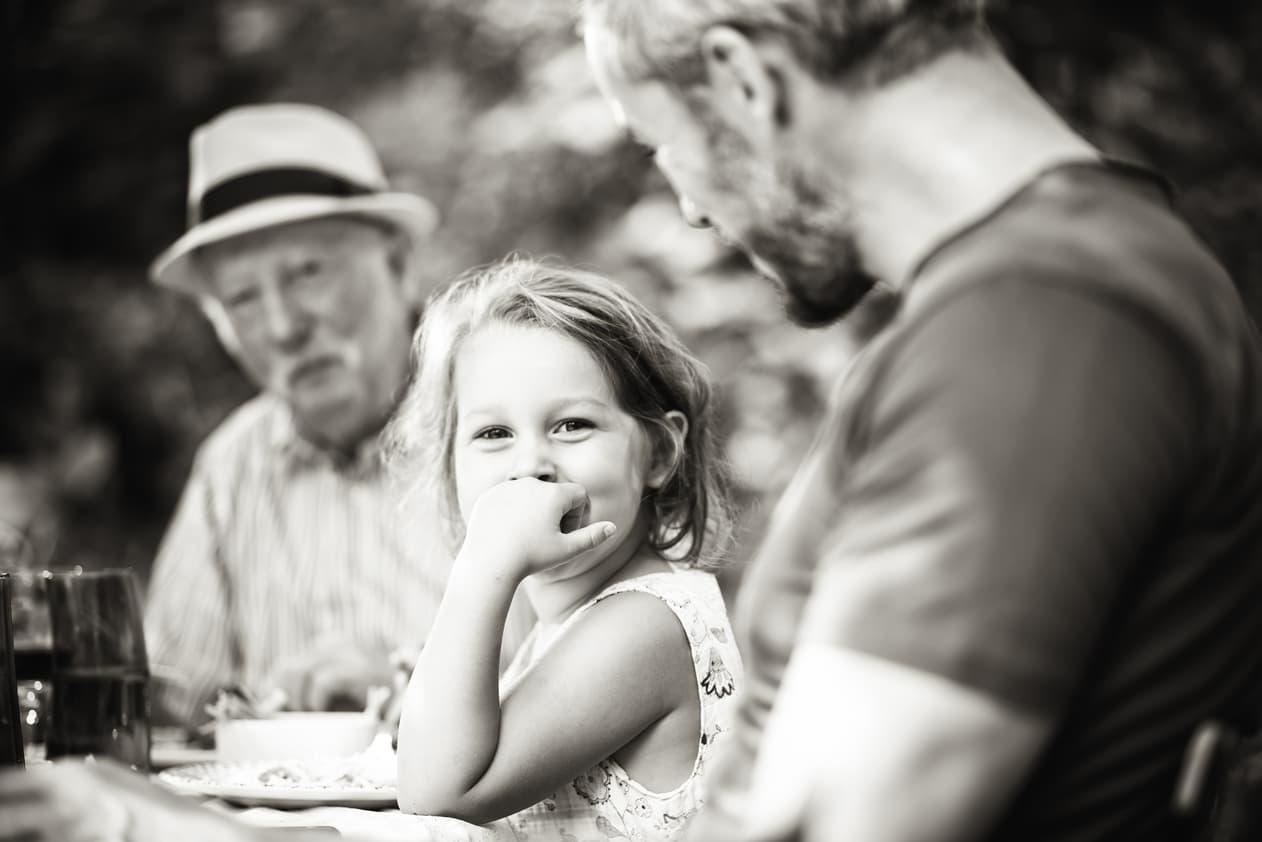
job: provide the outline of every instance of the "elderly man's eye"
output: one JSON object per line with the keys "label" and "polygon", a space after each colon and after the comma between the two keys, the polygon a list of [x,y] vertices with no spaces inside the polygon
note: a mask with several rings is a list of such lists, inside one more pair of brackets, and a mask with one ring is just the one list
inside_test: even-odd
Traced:
{"label": "elderly man's eye", "polygon": [[305,279],[317,277],[321,274],[323,268],[323,264],[320,260],[313,258],[309,258],[298,263],[290,272],[290,276],[295,279]]}
{"label": "elderly man's eye", "polygon": [[244,308],[253,303],[259,299],[259,292],[256,288],[248,287],[238,290],[232,291],[223,296],[223,304],[230,309],[237,310]]}

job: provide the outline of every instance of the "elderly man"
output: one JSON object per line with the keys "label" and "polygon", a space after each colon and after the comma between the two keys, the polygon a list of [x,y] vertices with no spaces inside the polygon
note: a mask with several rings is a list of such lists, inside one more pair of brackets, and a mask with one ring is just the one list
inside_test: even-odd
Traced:
{"label": "elderly man", "polygon": [[1186,744],[1204,719],[1253,728],[1262,663],[1262,368],[1258,339],[1228,276],[1170,208],[1165,183],[1148,171],[1111,161],[1068,128],[1010,67],[980,21],[980,0],[585,0],[584,38],[599,85],[632,135],[651,150],[691,223],[715,228],[783,288],[788,314],[807,326],[836,320],[877,283],[900,292],[900,314],[840,383],[834,412],[777,511],[739,607],[755,686],[728,751],[709,807],[695,823],[695,839],[918,840],[1170,840],[1187,836],[1168,809]]}
{"label": "elderly man", "polygon": [[227,418],[202,445],[156,562],[147,605],[146,632],[162,705],[180,721],[194,724],[217,689],[236,685],[260,695],[279,686],[292,708],[323,709],[363,706],[366,688],[392,682],[391,650],[422,642],[441,594],[442,575],[417,538],[405,529],[380,460],[377,438],[409,375],[410,342],[421,300],[412,264],[437,216],[429,202],[417,196],[390,191],[373,147],[357,127],[334,113],[307,105],[273,104],[232,109],[197,130],[191,140],[190,230],[153,262],[154,281],[197,299],[221,340],[262,392]]}

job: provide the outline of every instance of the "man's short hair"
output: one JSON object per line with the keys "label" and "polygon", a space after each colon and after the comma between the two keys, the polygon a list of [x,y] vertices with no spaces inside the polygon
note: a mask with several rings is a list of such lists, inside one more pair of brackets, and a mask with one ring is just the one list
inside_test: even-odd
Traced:
{"label": "man's short hair", "polygon": [[985,0],[583,0],[583,24],[602,27],[614,36],[617,54],[606,58],[629,81],[663,80],[685,88],[704,82],[705,71],[700,49],[701,36],[710,26],[727,25],[751,37],[779,37],[814,75],[824,81],[878,85],[907,73],[950,50],[983,43],[982,13]]}

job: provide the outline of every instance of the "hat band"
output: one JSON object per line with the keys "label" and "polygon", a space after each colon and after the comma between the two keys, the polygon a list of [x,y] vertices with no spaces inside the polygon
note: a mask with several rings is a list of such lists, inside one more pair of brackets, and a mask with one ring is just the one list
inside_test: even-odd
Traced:
{"label": "hat band", "polygon": [[338,197],[348,197],[378,192],[377,190],[335,175],[309,168],[294,167],[259,170],[231,178],[206,191],[199,202],[194,205],[189,227],[222,215],[243,206],[267,199],[290,195],[314,195]]}

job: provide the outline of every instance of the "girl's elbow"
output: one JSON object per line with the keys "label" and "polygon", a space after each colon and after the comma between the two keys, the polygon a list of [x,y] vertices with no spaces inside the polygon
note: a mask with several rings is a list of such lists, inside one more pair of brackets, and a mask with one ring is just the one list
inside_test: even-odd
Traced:
{"label": "girl's elbow", "polygon": [[433,798],[427,794],[421,793],[409,792],[400,787],[398,798],[398,805],[401,812],[414,815],[444,815],[441,809],[442,805],[441,801]]}
{"label": "girl's elbow", "polygon": [[406,751],[401,740],[397,757],[398,805],[401,812],[418,815],[445,815],[443,808],[449,800],[444,793],[433,786],[436,769],[426,768],[426,764]]}
{"label": "girl's elbow", "polygon": [[408,814],[438,816],[454,818],[473,823],[482,823],[487,820],[481,814],[480,806],[473,800],[469,791],[444,775],[444,770],[418,763],[404,764],[401,756],[398,771],[398,806],[401,811]]}
{"label": "girl's elbow", "polygon": [[451,765],[442,762],[433,751],[423,753],[414,749],[416,742],[400,740],[397,758],[398,805],[402,813],[448,817],[476,824],[483,824],[502,817],[488,814],[484,800],[475,793],[477,781],[463,780],[454,773]]}
{"label": "girl's elbow", "polygon": [[447,793],[407,791],[400,787],[398,799],[399,808],[402,812],[415,815],[438,816],[455,819],[474,824],[485,824],[502,817],[488,814],[480,805],[469,802],[468,798]]}
{"label": "girl's elbow", "polygon": [[401,811],[408,814],[456,817],[452,811],[456,808],[458,799],[453,799],[451,794],[429,789],[422,787],[406,787],[400,784],[398,795],[398,804]]}
{"label": "girl's elbow", "polygon": [[405,813],[420,815],[448,816],[455,798],[449,787],[439,787],[434,784],[441,781],[434,769],[426,769],[422,764],[406,763],[400,754],[397,773],[398,805],[400,810]]}

